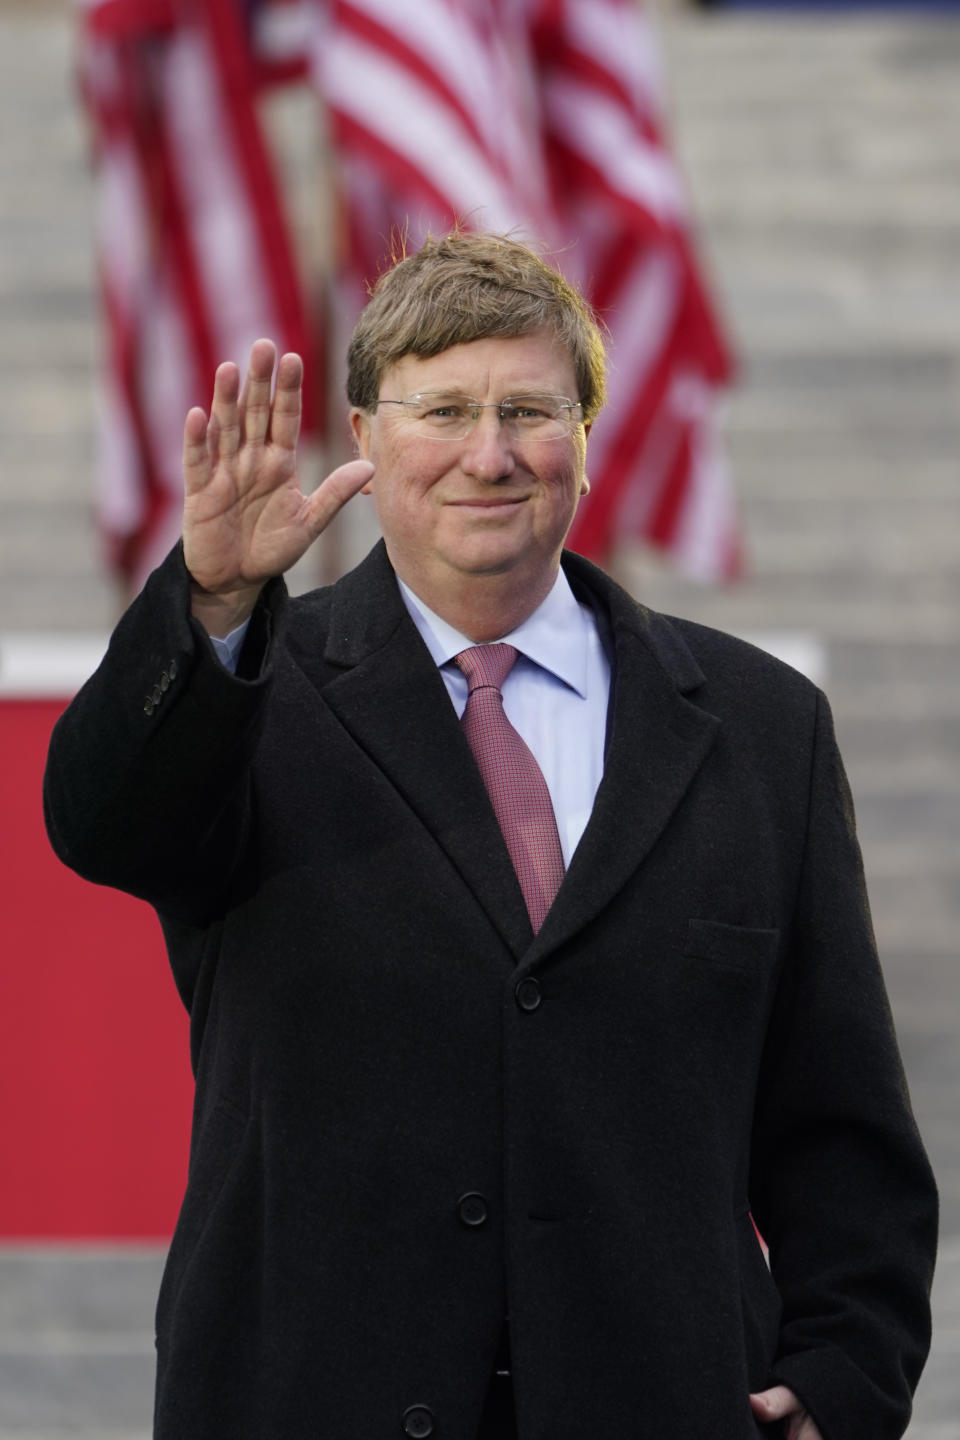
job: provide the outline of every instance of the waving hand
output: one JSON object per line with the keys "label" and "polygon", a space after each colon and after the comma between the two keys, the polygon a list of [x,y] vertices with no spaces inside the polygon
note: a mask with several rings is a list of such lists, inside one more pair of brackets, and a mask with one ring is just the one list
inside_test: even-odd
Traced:
{"label": "waving hand", "polygon": [[183,534],[185,562],[194,582],[193,611],[212,634],[224,634],[250,614],[265,581],[290,569],[345,503],[367,483],[373,471],[369,461],[354,460],[333,471],[309,497],[302,493],[298,479],[296,450],[302,414],[302,362],[298,356],[286,353],[279,362],[275,394],[271,397],[276,350],[271,340],[257,340],[252,349],[246,378],[240,390],[238,367],[228,361],[217,369],[209,419],[201,408],[193,408],[185,419],[183,459],[185,490]]}

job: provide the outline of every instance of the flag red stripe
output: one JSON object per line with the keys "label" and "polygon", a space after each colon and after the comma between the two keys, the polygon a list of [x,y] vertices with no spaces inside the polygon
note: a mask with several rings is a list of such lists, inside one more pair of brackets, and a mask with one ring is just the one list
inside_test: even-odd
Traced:
{"label": "flag red stripe", "polygon": [[627,194],[613,185],[604,167],[603,158],[591,159],[588,152],[573,149],[564,137],[551,135],[550,145],[554,155],[554,165],[563,179],[562,187],[568,196],[586,196],[595,204],[599,198],[611,209],[611,226],[615,218],[624,226],[641,237],[653,234],[661,234],[675,240],[680,230],[672,216],[669,221],[659,217],[644,199],[634,194]]}
{"label": "flag red stripe", "polygon": [[142,133],[137,137],[141,147],[141,162],[145,172],[153,172],[156,184],[157,212],[154,217],[157,230],[157,240],[170,262],[178,293],[180,314],[190,338],[194,373],[191,387],[198,396],[206,394],[218,361],[205,289],[191,234],[190,220],[174,162],[167,126],[167,117],[161,113],[155,117],[155,130],[149,135]]}
{"label": "flag red stripe", "polygon": [[616,101],[631,118],[642,138],[647,142],[660,147],[664,147],[664,137],[659,124],[651,111],[639,108],[634,97],[623,84],[620,78],[595,59],[574,46],[563,34],[554,36],[547,42],[541,42],[538,55],[548,79],[552,71],[561,72],[606,99]]}
{"label": "flag red stripe", "polygon": [[371,15],[343,0],[333,6],[334,22],[364,45],[385,56],[417,81],[424,91],[430,92],[455,114],[480,149],[484,149],[485,141],[471,110],[441,75],[429,65],[423,56],[405,42],[396,32],[387,30]]}
{"label": "flag red stripe", "polygon": [[338,112],[334,118],[334,135],[341,149],[362,156],[377,165],[384,176],[388,197],[404,196],[403,202],[395,211],[396,224],[402,228],[411,217],[410,212],[419,204],[426,204],[448,218],[447,224],[452,224],[459,217],[448,198],[403,151],[389,144],[377,133],[363,126],[351,116]]}
{"label": "flag red stripe", "polygon": [[680,527],[690,470],[691,454],[690,434],[688,429],[684,429],[679,437],[674,457],[651,511],[645,533],[653,543],[667,549],[676,542]]}
{"label": "flag red stripe", "polygon": [[126,407],[138,443],[140,470],[138,478],[142,513],[136,526],[123,532],[105,530],[104,539],[112,567],[128,585],[133,585],[139,573],[148,538],[168,513],[171,502],[170,491],[159,481],[153,443],[141,401],[137,338],[136,331],[114,291],[108,274],[101,273],[101,293],[109,340],[109,363]]}
{"label": "flag red stripe", "polygon": [[82,24],[91,36],[117,40],[159,31],[170,31],[175,23],[175,0],[105,0],[82,10]]}
{"label": "flag red stripe", "polygon": [[571,538],[574,547],[588,554],[605,555],[615,546],[616,519],[625,489],[630,482],[643,439],[663,405],[671,377],[672,357],[669,349],[664,347],[651,371],[644,378],[644,383],[635,389],[629,403],[618,408],[613,436],[609,444],[602,478],[591,495],[589,504],[580,508]]}
{"label": "flag red stripe", "polygon": [[[305,371],[312,372],[314,364],[312,336],[307,322],[306,308],[276,174],[252,100],[253,80],[246,36],[232,0],[204,0],[209,26],[235,160],[246,185],[248,200],[247,213],[258,234],[261,271],[268,285],[285,347],[295,350],[304,359]],[[318,388],[308,383],[304,388],[304,425],[308,430],[315,424],[314,404]]]}

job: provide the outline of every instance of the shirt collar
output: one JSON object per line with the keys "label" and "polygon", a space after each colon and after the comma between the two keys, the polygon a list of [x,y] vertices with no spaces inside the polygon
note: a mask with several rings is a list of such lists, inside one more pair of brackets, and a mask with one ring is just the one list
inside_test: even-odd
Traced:
{"label": "shirt collar", "polygon": [[[549,593],[533,613],[516,628],[498,639],[514,646],[522,655],[551,673],[583,697],[587,695],[589,620],[574,595],[564,572],[561,568]],[[438,668],[450,662],[457,654],[475,644],[433,611],[397,576],[401,595],[415,625]]]}

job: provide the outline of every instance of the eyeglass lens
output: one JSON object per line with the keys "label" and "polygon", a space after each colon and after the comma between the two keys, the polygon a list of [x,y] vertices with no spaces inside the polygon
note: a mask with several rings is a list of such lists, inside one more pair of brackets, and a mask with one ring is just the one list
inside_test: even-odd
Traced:
{"label": "eyeglass lens", "polygon": [[479,420],[484,410],[497,410],[501,424],[512,437],[527,439],[551,439],[568,435],[581,419],[581,405],[562,396],[532,395],[509,397],[498,403],[479,402],[470,397],[449,393],[416,394],[399,401],[381,399],[378,404],[402,405],[409,423],[416,432],[432,438],[460,439],[465,437]]}

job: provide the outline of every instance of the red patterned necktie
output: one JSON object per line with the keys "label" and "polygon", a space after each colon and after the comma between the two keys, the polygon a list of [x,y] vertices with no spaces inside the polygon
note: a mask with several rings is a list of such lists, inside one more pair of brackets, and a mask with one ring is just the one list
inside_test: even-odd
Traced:
{"label": "red patterned necktie", "polygon": [[487,789],[521,886],[534,931],[538,931],[563,879],[564,863],[556,821],[546,782],[533,754],[504,713],[501,688],[519,653],[510,645],[500,643],[469,648],[456,656],[454,661],[467,677],[469,692],[462,724]]}

